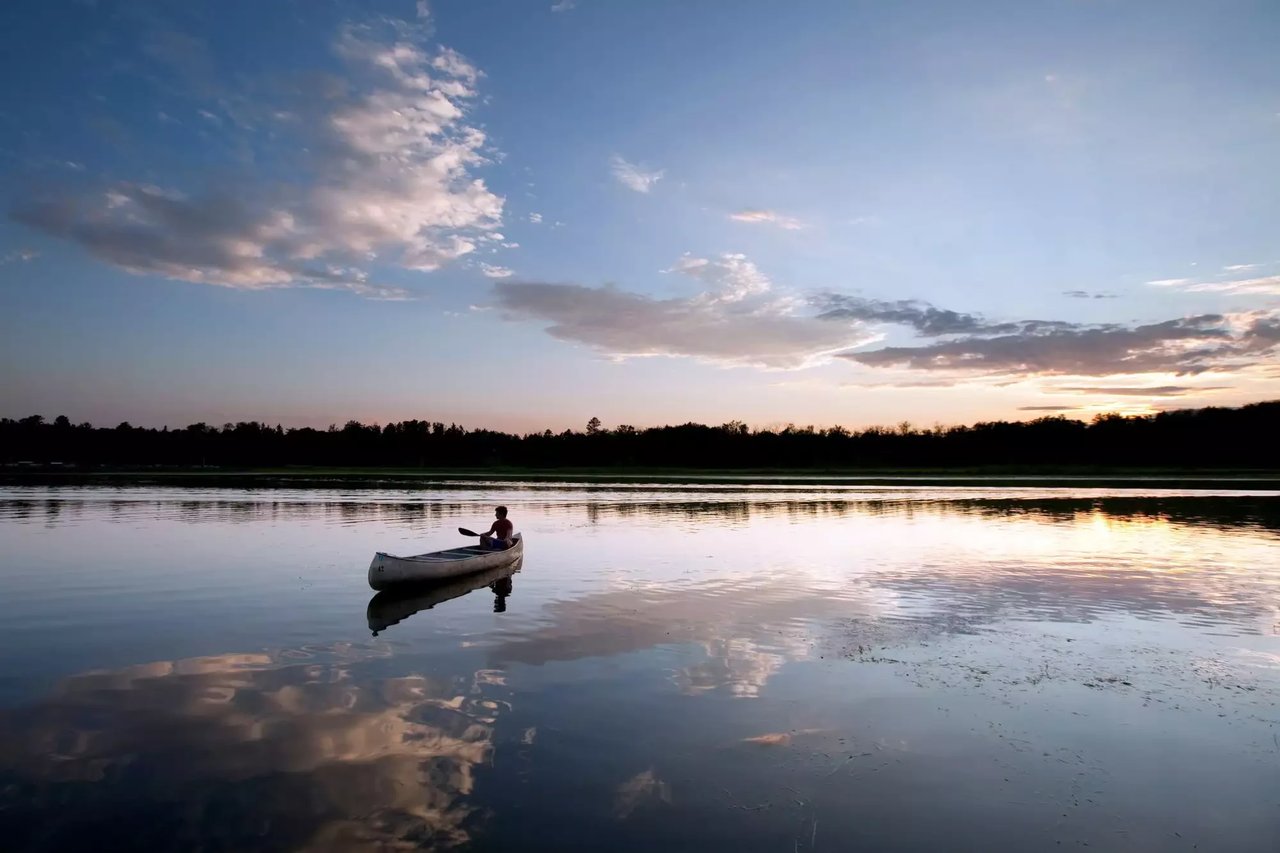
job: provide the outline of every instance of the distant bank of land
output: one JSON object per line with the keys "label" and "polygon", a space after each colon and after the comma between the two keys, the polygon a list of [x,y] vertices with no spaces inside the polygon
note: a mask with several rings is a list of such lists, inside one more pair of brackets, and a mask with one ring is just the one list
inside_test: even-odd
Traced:
{"label": "distant bank of land", "polygon": [[448,469],[283,467],[254,469],[217,469],[149,468],[82,470],[39,468],[0,468],[0,484],[56,486],[122,486],[190,487],[425,490],[447,484],[498,482],[531,487],[553,483],[572,483],[587,487],[607,485],[629,488],[649,484],[741,487],[794,485],[892,487],[925,486],[1122,488],[1280,490],[1280,469],[1068,467],[1038,466],[992,466],[943,469],[870,469],[866,470],[762,469],[743,470],[602,468],[542,469],[499,467],[480,469]]}
{"label": "distant bank of land", "polygon": [[1060,417],[920,429],[908,423],[852,431],[842,427],[787,426],[781,429],[753,429],[738,421],[712,426],[693,423],[638,429],[625,424],[610,428],[593,417],[583,430],[545,431],[517,435],[420,419],[380,425],[351,421],[341,427],[287,429],[253,421],[215,427],[201,422],[179,429],[73,424],[65,417],[0,418],[0,478],[150,478],[338,480],[472,478],[564,479],[569,477],[786,480],[966,477],[1153,478],[1270,478],[1280,467],[1280,400],[1238,407],[1177,410],[1146,416],[1100,415],[1087,422]]}

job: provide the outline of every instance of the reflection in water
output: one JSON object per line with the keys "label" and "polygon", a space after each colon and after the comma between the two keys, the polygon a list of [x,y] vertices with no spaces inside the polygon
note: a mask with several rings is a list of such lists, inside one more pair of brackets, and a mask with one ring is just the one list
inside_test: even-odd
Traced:
{"label": "reflection in water", "polygon": [[513,563],[468,575],[451,578],[435,583],[425,583],[402,589],[384,590],[374,595],[367,605],[367,621],[373,636],[419,612],[486,587],[494,593],[494,612],[506,612],[506,597],[511,595],[513,587],[512,575],[520,571],[523,561],[523,556]]}
{"label": "reflection in water", "polygon": [[508,704],[485,696],[493,681],[478,674],[470,683],[411,675],[371,679],[358,673],[382,657],[375,648],[339,647],[263,655],[231,655],[151,664],[69,678],[52,696],[28,708],[0,714],[0,826],[7,849],[101,849],[102,839],[116,837],[127,848],[259,850],[272,849],[352,850],[455,845],[468,841],[475,767],[490,760],[495,717]]}
{"label": "reflection in water", "polygon": [[[807,659],[814,624],[837,618],[862,618],[878,638],[886,637],[878,620],[884,609],[875,590],[863,584],[842,589],[828,588],[808,577],[787,575],[748,577],[669,587],[654,584],[590,595],[548,605],[543,625],[493,645],[488,654],[491,667],[504,668],[516,663],[537,665],[633,653],[672,643],[689,644],[701,652],[701,659],[677,670],[672,679],[682,692],[692,695],[721,690],[738,697],[756,697],[771,676],[787,662]],[[905,634],[892,628],[899,639]]]}
{"label": "reflection in water", "polygon": [[638,774],[620,785],[615,796],[614,813],[617,818],[626,819],[643,806],[657,802],[671,803],[670,785],[656,777],[654,770],[651,768]]}
{"label": "reflection in water", "polygon": [[509,576],[499,579],[490,584],[490,588],[495,594],[493,609],[495,613],[501,613],[506,612],[506,600],[511,594],[513,590],[513,579]]}
{"label": "reflection in water", "polygon": [[733,696],[754,698],[759,696],[771,676],[779,672],[787,661],[798,661],[808,657],[807,649],[795,647],[790,655],[767,650],[751,639],[741,637],[706,641],[701,644],[706,654],[706,660],[680,669],[676,674],[675,681],[683,692],[691,695],[725,689]]}
{"label": "reflection in water", "polygon": [[712,518],[726,527],[747,527],[753,519],[785,517],[794,520],[836,519],[852,515],[912,515],[918,512],[1034,517],[1067,522],[1080,515],[1101,512],[1115,518],[1158,518],[1181,524],[1224,529],[1243,528],[1280,534],[1280,492],[1261,490],[1213,491],[1155,488],[841,486],[797,487],[681,487],[610,484],[574,485],[561,489],[517,483],[443,484],[432,491],[385,492],[330,490],[26,488],[0,486],[0,521],[42,521],[49,525],[72,523],[105,507],[115,521],[168,519],[185,522],[280,523],[306,520],[345,525],[379,522],[411,529],[428,528],[520,493],[524,513],[583,513],[589,525],[636,519],[699,522]]}
{"label": "reflection in water", "polygon": [[[1151,849],[1273,850],[1280,662],[1280,525],[1275,494],[1196,495],[1168,490],[833,487],[624,488],[616,485],[517,489],[503,502],[505,484],[471,484],[421,492],[177,489],[0,490],[0,704],[0,786],[0,848],[20,850],[111,846],[207,850],[570,849],[650,850],[975,849]],[[508,503],[541,542],[537,570],[521,573],[519,605],[506,612],[517,566],[368,599],[360,559],[388,543],[424,546],[495,502]],[[364,625],[376,635],[423,610],[434,610],[369,646]],[[162,656],[175,662],[123,666]]]}

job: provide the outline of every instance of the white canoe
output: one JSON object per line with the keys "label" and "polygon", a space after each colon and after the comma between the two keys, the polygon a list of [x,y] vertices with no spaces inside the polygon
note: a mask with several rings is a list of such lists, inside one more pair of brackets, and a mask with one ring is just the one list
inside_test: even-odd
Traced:
{"label": "white canoe", "polygon": [[522,556],[524,543],[522,535],[518,533],[513,536],[514,544],[505,550],[489,550],[476,545],[456,548],[409,557],[399,557],[381,552],[376,553],[370,565],[368,576],[369,585],[376,591],[400,584],[438,580],[487,570],[510,564]]}

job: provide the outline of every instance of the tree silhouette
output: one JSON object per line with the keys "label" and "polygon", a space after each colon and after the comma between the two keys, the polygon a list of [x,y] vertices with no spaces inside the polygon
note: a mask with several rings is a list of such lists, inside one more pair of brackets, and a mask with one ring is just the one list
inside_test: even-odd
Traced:
{"label": "tree silhouette", "polygon": [[582,432],[545,430],[517,435],[426,420],[366,425],[355,421],[321,430],[306,427],[289,429],[250,421],[214,427],[202,422],[174,430],[135,427],[126,421],[111,429],[72,423],[63,415],[49,423],[40,415],[0,420],[0,462],[8,468],[199,468],[245,469],[298,466],[386,467],[432,469],[517,467],[526,468],[812,469],[853,470],[876,468],[944,469],[970,466],[1223,467],[1280,469],[1280,400],[1234,408],[1187,409],[1143,416],[1099,415],[1089,423],[1058,416],[1023,422],[982,422],[966,426],[917,428],[908,423],[853,431],[843,427],[787,426],[780,430],[753,430],[739,420],[715,426],[690,423],[641,429],[625,424],[606,431],[594,416]]}

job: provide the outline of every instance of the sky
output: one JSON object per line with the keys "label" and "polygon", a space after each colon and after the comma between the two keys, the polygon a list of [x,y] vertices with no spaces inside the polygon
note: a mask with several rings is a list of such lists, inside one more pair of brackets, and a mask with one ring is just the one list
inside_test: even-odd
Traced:
{"label": "sky", "polygon": [[1271,1],[1069,0],[954,3],[546,0],[151,0],[50,0],[0,4],[0,417],[65,414],[76,422],[163,426],[255,420],[292,426],[426,419],[515,431],[685,422],[867,426],[1143,412],[1280,399],[1280,6]]}

